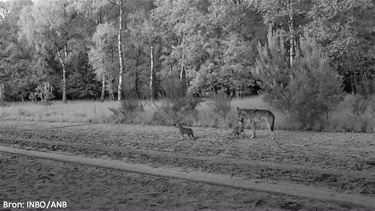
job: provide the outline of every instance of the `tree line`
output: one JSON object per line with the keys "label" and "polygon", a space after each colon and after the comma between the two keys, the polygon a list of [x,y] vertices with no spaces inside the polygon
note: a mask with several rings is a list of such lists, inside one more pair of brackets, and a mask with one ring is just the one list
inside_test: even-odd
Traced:
{"label": "tree line", "polygon": [[[291,77],[307,76],[312,65],[325,70],[325,64],[336,74],[328,74],[335,78],[340,77],[338,85],[330,88],[364,95],[374,93],[375,85],[375,3],[371,0],[316,0],[179,0],[56,0],[13,0],[0,2],[0,97],[9,101],[20,101],[35,99],[35,92],[46,87],[48,95],[65,102],[69,99],[112,99],[174,97],[189,94],[203,96],[215,93],[224,93],[230,96],[242,96],[267,91],[270,98],[281,95],[274,92],[293,84]],[[322,81],[326,78],[321,76],[314,79]],[[308,85],[306,78],[301,81]],[[320,55],[311,56],[314,52]],[[290,69],[283,72],[277,70]]]}

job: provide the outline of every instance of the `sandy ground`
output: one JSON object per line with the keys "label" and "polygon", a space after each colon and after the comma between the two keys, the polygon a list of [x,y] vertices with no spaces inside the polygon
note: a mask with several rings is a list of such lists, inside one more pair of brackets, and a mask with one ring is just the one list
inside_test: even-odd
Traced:
{"label": "sandy ground", "polygon": [[246,191],[203,184],[174,179],[169,179],[98,168],[19,156],[4,153],[0,154],[1,182],[0,200],[11,202],[38,201],[43,200],[66,201],[69,210],[164,210],[168,209],[177,210],[326,210],[367,210],[349,204],[326,202],[258,192]]}
{"label": "sandy ground", "polygon": [[[199,139],[195,140],[181,139],[176,128],[155,126],[99,124],[83,124],[9,121],[0,123],[0,145],[66,153],[120,160],[132,163],[142,163],[154,166],[167,166],[180,167],[187,171],[196,170],[255,179],[261,181],[283,181],[331,189],[340,192],[375,197],[375,134],[343,133],[325,133],[276,131],[276,141],[269,141],[266,131],[258,131],[259,138],[251,140],[247,138],[236,140],[225,138],[231,131],[222,129],[206,128],[193,128]],[[174,179],[169,179],[121,172],[37,159],[33,159],[2,153],[0,159],[1,174],[0,175],[1,186],[0,200],[46,200],[55,197],[55,200],[67,200],[73,209],[100,209],[127,208],[143,210],[162,210],[168,208],[176,210],[278,210],[362,210],[360,207],[346,204],[304,199],[296,197],[246,191],[200,184]]]}

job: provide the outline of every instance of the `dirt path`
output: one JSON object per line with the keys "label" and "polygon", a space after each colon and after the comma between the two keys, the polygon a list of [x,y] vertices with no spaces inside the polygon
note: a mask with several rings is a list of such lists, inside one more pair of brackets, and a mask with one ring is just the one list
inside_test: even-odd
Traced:
{"label": "dirt path", "polygon": [[371,197],[366,197],[358,195],[354,195],[338,193],[327,190],[298,185],[281,183],[267,183],[264,181],[247,180],[220,175],[210,174],[199,172],[191,172],[187,173],[175,168],[153,168],[149,166],[140,164],[129,164],[119,161],[87,158],[79,156],[66,155],[28,150],[18,149],[0,146],[0,151],[4,152],[33,157],[42,158],[78,164],[88,165],[98,167],[107,168],[126,171],[130,172],[157,176],[180,179],[197,182],[200,182],[209,184],[241,189],[263,191],[297,196],[302,197],[313,198],[321,200],[330,200],[351,203],[362,206],[370,207],[375,209],[375,200]]}

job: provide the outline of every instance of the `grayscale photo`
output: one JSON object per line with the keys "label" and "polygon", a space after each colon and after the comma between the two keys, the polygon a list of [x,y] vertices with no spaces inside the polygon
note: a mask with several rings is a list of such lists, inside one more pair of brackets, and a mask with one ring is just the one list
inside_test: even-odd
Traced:
{"label": "grayscale photo", "polygon": [[109,211],[198,211],[375,211],[375,0],[0,0],[0,211],[36,210]]}

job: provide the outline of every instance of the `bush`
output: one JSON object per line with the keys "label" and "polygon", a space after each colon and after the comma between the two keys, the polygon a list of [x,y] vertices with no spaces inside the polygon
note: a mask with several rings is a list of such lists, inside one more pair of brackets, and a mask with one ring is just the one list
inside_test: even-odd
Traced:
{"label": "bush", "polygon": [[339,102],[343,100],[343,96],[341,85],[341,81],[335,73],[328,68],[317,68],[310,71],[300,68],[300,74],[297,74],[295,79],[291,81],[292,92],[294,92],[296,97],[295,102],[295,107],[292,115],[302,123],[302,125],[308,129],[316,129],[320,130],[324,129],[329,122],[329,115],[339,103]]}
{"label": "bush", "polygon": [[55,97],[53,94],[53,88],[50,84],[49,82],[44,82],[44,83],[39,85],[35,90],[35,92],[31,93],[30,92],[29,99],[33,101],[37,101],[38,99],[39,98],[43,104],[47,105],[51,105],[52,104],[51,100]]}
{"label": "bush", "polygon": [[356,96],[354,101],[352,104],[352,117],[357,121],[358,121],[357,127],[360,129],[356,128],[358,132],[373,132],[375,129],[375,95],[358,95],[360,96]]}
{"label": "bush", "polygon": [[166,99],[161,101],[161,105],[156,105],[157,110],[154,114],[153,119],[154,124],[166,125],[174,125],[178,122],[183,122],[187,125],[192,125],[197,118],[198,112],[195,108],[203,101],[201,98],[197,98],[190,96],[174,99]]}
{"label": "bush", "polygon": [[137,118],[139,118],[139,113],[144,111],[144,105],[140,100],[136,99],[126,99],[121,101],[121,103],[120,107],[116,109],[114,108],[108,108],[113,114],[112,113],[112,118],[115,123],[138,123]]}
{"label": "bush", "polygon": [[168,78],[164,78],[160,83],[160,85],[162,89],[164,92],[162,97],[165,97],[171,99],[177,99],[182,98],[185,96],[185,92],[184,87],[181,83],[180,79],[176,77],[166,77]]}
{"label": "bush", "polygon": [[288,61],[282,38],[279,33],[271,33],[268,37],[268,45],[264,46],[259,45],[258,49],[260,57],[256,64],[256,68],[254,73],[262,81],[262,85],[265,92],[265,101],[300,122],[303,129],[310,129],[321,130],[327,126],[329,122],[329,114],[343,99],[343,90],[341,86],[341,79],[336,72],[331,69],[326,58],[322,54],[315,41],[307,36],[301,37],[299,43],[300,48],[294,58],[294,62],[292,67],[288,67]]}
{"label": "bush", "polygon": [[0,107],[9,107],[10,105],[10,103],[3,100],[0,100]]}
{"label": "bush", "polygon": [[226,119],[227,116],[231,109],[231,97],[225,94],[217,94],[210,97],[211,102],[207,104],[210,108],[211,107],[214,112],[224,119]]}

